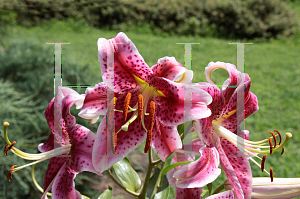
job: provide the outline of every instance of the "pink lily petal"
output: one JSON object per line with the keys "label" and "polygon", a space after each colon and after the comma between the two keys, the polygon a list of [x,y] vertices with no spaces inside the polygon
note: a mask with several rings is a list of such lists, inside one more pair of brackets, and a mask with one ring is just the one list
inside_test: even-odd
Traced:
{"label": "pink lily petal", "polygon": [[211,95],[213,100],[211,104],[209,106],[212,111],[212,115],[211,116],[213,120],[217,119],[220,115],[225,102],[221,91],[219,87],[214,84],[210,83],[203,82],[199,82],[199,83],[192,84],[196,87],[201,89],[205,91]]}
{"label": "pink lily petal", "polygon": [[[198,88],[188,85],[180,84],[172,82],[170,80],[159,78],[153,78],[152,86],[153,86],[162,92],[166,97],[158,95],[154,96],[159,110],[156,115],[160,121],[164,124],[168,126],[176,125],[189,121],[207,117],[211,115],[211,110],[206,106],[211,103],[212,99],[210,95],[206,92]],[[184,119],[185,108],[184,91],[186,88],[192,92],[192,100],[190,104],[187,104],[187,106],[191,106],[191,114],[186,114],[186,121]]]}
{"label": "pink lily petal", "polygon": [[183,165],[182,168],[174,173],[174,177],[177,178],[176,186],[180,188],[192,188],[201,187],[205,186],[215,180],[221,173],[221,169],[218,168],[219,164],[219,156],[217,151],[214,147],[210,148],[205,146],[200,149],[201,157],[196,161],[186,165]]}
{"label": "pink lily petal", "polygon": [[238,199],[249,199],[251,198],[252,184],[252,174],[250,164],[247,157],[234,157],[236,154],[236,147],[230,143],[230,142],[225,139],[221,138],[221,141],[218,136],[215,135],[214,138],[214,142],[213,142],[218,151],[220,155],[220,158],[221,166],[228,179],[232,185],[234,189]]}
{"label": "pink lily petal", "polygon": [[202,140],[205,145],[210,146],[212,142],[212,130],[213,132],[212,122],[210,117],[208,117],[206,118],[200,119],[193,122],[193,127],[194,129],[197,133],[198,137]]}
{"label": "pink lily petal", "polygon": [[203,191],[202,192],[202,188],[182,188],[184,189],[176,187],[175,192],[176,196],[175,199],[201,199],[201,195]]}
{"label": "pink lily petal", "polygon": [[75,186],[74,181],[73,181],[76,175],[67,165],[65,165],[61,167],[58,173],[58,176],[56,177],[52,186],[52,199],[62,199],[66,198],[66,199],[70,198],[75,199],[80,199],[82,198],[80,193],[79,192],[75,190]]}
{"label": "pink lily petal", "polygon": [[222,68],[228,71],[230,78],[229,78],[230,80],[225,82],[225,83],[222,88],[223,88],[222,91],[223,95],[225,98],[225,103],[227,103],[229,99],[235,90],[234,85],[236,88],[236,86],[241,78],[241,74],[236,68],[233,64],[221,62],[210,62],[206,68],[205,67],[205,72],[206,78],[208,82],[213,83],[213,82],[210,77],[211,73],[215,70],[219,68]]}
{"label": "pink lily petal", "polygon": [[100,115],[104,115],[106,114],[107,102],[107,89],[106,85],[103,82],[96,85],[92,88],[87,88],[86,91],[86,97],[85,97],[83,106],[81,110],[78,115],[83,118],[88,119],[92,119],[96,118]]}
{"label": "pink lily petal", "polygon": [[254,177],[252,182],[252,198],[255,199],[261,199],[265,198],[274,199],[288,199],[295,198],[299,196],[300,196],[300,179],[298,178],[274,178],[272,183],[271,181],[270,183],[270,178],[262,177]]}
{"label": "pink lily petal", "polygon": [[193,72],[192,70],[188,70],[182,66],[179,62],[176,61],[175,57],[163,57],[158,60],[157,64],[151,67],[152,70],[155,76],[159,77],[163,77],[172,81],[179,83],[191,82],[191,81],[193,77]]}
{"label": "pink lily petal", "polygon": [[176,127],[177,126],[166,126],[163,124],[156,118],[155,123],[156,128],[153,128],[153,133],[151,145],[154,150],[163,162],[164,160],[175,150],[182,147],[182,143]]}
{"label": "pink lily petal", "polygon": [[69,165],[72,170],[79,173],[80,172],[87,171],[95,173],[99,175],[101,174],[95,170],[92,163],[92,153],[94,142],[96,138],[96,135],[91,131],[85,127],[80,125],[76,125],[70,132],[70,139],[73,147],[71,150],[71,156],[67,161],[67,165]]}
{"label": "pink lily petal", "polygon": [[38,150],[41,152],[46,152],[54,149],[54,135],[52,134],[50,134],[48,138],[45,142],[46,143],[42,143],[38,145]]}
{"label": "pink lily petal", "polygon": [[[149,75],[153,75],[152,71],[144,61],[143,57],[139,53],[136,47],[131,40],[127,37],[125,33],[120,32],[115,38],[108,40],[102,38],[98,39],[98,59],[100,63],[101,67],[101,72],[104,82],[106,78],[110,78],[107,72],[107,56],[112,56],[109,52],[114,52],[114,63],[116,64],[115,69],[114,78],[113,78],[116,82],[120,82],[126,86],[124,88],[118,87],[120,88],[110,88],[113,89],[117,89],[116,91],[119,93],[123,93],[127,90],[133,89],[137,87],[137,82],[131,74],[136,76],[145,81],[147,81]],[[122,79],[125,77],[127,79]]]}
{"label": "pink lily petal", "polygon": [[227,190],[229,191],[226,191],[216,194],[210,196],[205,199],[224,199],[222,198],[226,199],[224,198],[229,199],[235,199],[235,196],[232,190]]}
{"label": "pink lily petal", "polygon": [[[50,185],[61,168],[65,163],[67,159],[67,157],[55,157],[50,159],[47,170],[45,175],[43,189],[46,190]],[[51,189],[50,187],[49,191]]]}
{"label": "pink lily petal", "polygon": [[[145,131],[139,123],[135,122],[130,125],[127,132],[125,131],[120,131],[118,134],[118,140],[116,148],[118,154],[114,155],[111,144],[111,136],[108,134],[106,140],[106,134],[110,131],[106,132],[106,117],[104,117],[99,126],[97,133],[96,138],[93,149],[93,164],[95,169],[101,173],[111,167],[112,165],[121,160],[128,155],[128,154],[142,143],[146,137]],[[107,155],[105,154],[107,150]]]}
{"label": "pink lily petal", "polygon": [[71,94],[73,95],[68,95],[64,97],[62,104],[63,108],[62,109],[62,116],[65,121],[65,122],[68,127],[70,126],[74,126],[76,123],[76,118],[72,115],[71,115],[70,111],[71,105],[72,107],[75,103],[80,102],[84,100],[84,96],[77,94],[78,95]]}
{"label": "pink lily petal", "polygon": [[[179,162],[186,161],[194,161],[195,159],[195,155],[190,154],[186,153],[182,153],[177,151],[174,151],[173,156],[171,163],[172,164]],[[189,143],[184,145],[182,148],[185,152],[191,152],[189,151],[195,152],[199,152],[200,149],[204,146],[201,140],[197,139],[199,140],[195,140]],[[182,167],[182,165],[170,170],[166,175],[168,179],[170,185],[171,185],[175,186],[176,180],[173,176],[176,171],[181,169]],[[200,153],[199,154],[200,156]]]}

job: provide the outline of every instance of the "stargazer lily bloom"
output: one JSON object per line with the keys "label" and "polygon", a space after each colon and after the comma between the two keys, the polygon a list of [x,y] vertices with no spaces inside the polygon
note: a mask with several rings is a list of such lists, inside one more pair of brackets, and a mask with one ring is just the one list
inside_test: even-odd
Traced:
{"label": "stargazer lily bloom", "polygon": [[[182,148],[181,141],[175,126],[189,120],[193,120],[208,117],[211,113],[207,105],[211,103],[212,99],[208,93],[198,88],[179,83],[192,78],[192,71],[188,71],[172,57],[166,57],[159,59],[157,65],[149,68],[133,43],[124,33],[119,33],[115,38],[108,40],[101,38],[98,41],[98,59],[100,63],[103,80],[106,81],[86,90],[86,97],[81,111],[78,115],[84,118],[89,119],[93,122],[101,115],[106,114],[107,117],[103,119],[99,126],[93,152],[93,163],[96,170],[102,172],[120,160],[139,145],[147,138],[144,151],[147,152],[151,145],[160,158],[164,161],[167,156],[177,148]],[[190,103],[191,113],[184,116],[184,93],[185,89],[189,89],[192,94],[192,100]],[[115,98],[106,104],[108,88],[115,92]],[[114,55],[114,73],[110,73],[108,58]],[[107,129],[107,124],[110,125],[114,120],[115,124],[112,129]]]}
{"label": "stargazer lily bloom", "polygon": [[[221,166],[233,187],[238,199],[247,198],[251,198],[252,180],[251,168],[249,162],[249,158],[255,162],[259,166],[257,162],[253,160],[251,156],[259,157],[255,154],[260,153],[271,153],[280,149],[286,144],[287,141],[291,136],[290,132],[286,134],[286,140],[282,143],[277,143],[275,134],[270,132],[275,142],[273,149],[271,138],[256,142],[248,141],[247,131],[241,130],[237,121],[237,117],[239,122],[256,112],[258,109],[257,99],[255,95],[249,91],[251,82],[248,74],[239,72],[234,65],[228,63],[218,62],[211,62],[205,69],[206,78],[210,83],[197,83],[196,85],[209,93],[213,97],[213,101],[209,106],[213,114],[209,118],[200,119],[193,123],[193,127],[204,144],[210,149],[214,147],[217,151],[220,159]],[[177,179],[176,183],[178,187],[185,188],[197,183],[201,184],[201,179],[196,177],[192,178],[190,169],[196,169],[192,163],[183,166],[182,171],[178,171],[174,175]],[[225,81],[221,90],[213,83],[210,77],[212,71],[219,68],[222,68],[228,71],[230,78]],[[245,106],[245,111],[241,111],[241,115],[237,115],[237,95],[238,91],[244,93],[244,102],[240,103]],[[238,138],[237,132],[243,136]],[[264,150],[269,147],[271,150]],[[242,79],[244,75],[244,82]],[[262,161],[262,167],[264,166]]]}
{"label": "stargazer lily bloom", "polygon": [[[42,198],[47,198],[47,192],[52,188],[52,199],[73,198],[82,198],[81,194],[75,190],[74,179],[77,174],[83,171],[89,171],[100,175],[100,173],[95,170],[92,163],[92,150],[96,135],[88,129],[76,123],[75,117],[70,114],[70,109],[73,104],[78,104],[79,108],[84,99],[84,95],[80,95],[72,89],[62,87],[61,89],[60,86],[55,98],[52,99],[44,113],[47,122],[51,130],[51,134],[45,143],[39,145],[38,150],[43,153],[37,154],[29,154],[22,151],[13,146],[11,148],[11,143],[8,139],[6,131],[6,140],[9,146],[5,149],[10,150],[21,158],[29,160],[35,160],[35,161],[26,165],[18,167],[13,166],[11,171],[9,173],[8,178],[12,178],[12,173],[26,167],[40,162],[45,160],[50,159],[44,181],[43,191],[44,191]],[[54,109],[58,108],[61,107],[61,118],[58,116],[54,117]],[[56,144],[59,147],[55,147]]]}

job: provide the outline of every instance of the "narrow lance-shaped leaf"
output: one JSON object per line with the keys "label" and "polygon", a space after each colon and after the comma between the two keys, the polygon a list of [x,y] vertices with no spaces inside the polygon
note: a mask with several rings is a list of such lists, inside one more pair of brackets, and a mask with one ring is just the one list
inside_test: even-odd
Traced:
{"label": "narrow lance-shaped leaf", "polygon": [[[162,179],[162,181],[161,186],[157,188],[157,191],[154,197],[154,199],[168,199],[170,191],[170,187],[168,181],[168,180],[165,175]],[[152,194],[157,181],[160,176],[159,177],[160,170],[159,168],[155,168],[154,173],[150,179],[147,189],[147,193],[146,196],[150,199]]]}

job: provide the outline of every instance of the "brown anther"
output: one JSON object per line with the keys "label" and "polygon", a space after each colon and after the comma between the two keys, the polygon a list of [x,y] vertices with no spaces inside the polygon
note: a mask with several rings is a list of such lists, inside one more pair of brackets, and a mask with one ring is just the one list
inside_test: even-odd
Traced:
{"label": "brown anther", "polygon": [[107,124],[111,124],[111,122],[114,116],[114,109],[117,99],[118,98],[114,97],[109,104],[109,106],[107,110]]}
{"label": "brown anther", "polygon": [[118,138],[117,137],[117,133],[114,131],[113,130],[112,137],[112,145],[114,154],[118,153],[117,152],[116,148],[117,146],[117,142]]}
{"label": "brown anther", "polygon": [[265,163],[267,155],[268,154],[265,154],[262,159],[261,166],[261,170],[263,173],[264,169]]}
{"label": "brown anther", "polygon": [[274,132],[270,131],[269,133],[272,135],[274,142],[275,142],[274,147],[275,148],[277,144],[277,140],[275,135]]}
{"label": "brown anther", "polygon": [[274,178],[273,174],[273,170],[274,169],[270,168],[270,174],[271,182],[273,182],[273,178]]}
{"label": "brown anther", "polygon": [[144,151],[144,153],[147,153],[150,147],[151,142],[152,138],[153,125],[154,121],[155,109],[155,103],[156,102],[152,101],[150,102],[149,115],[149,116],[147,132],[147,137],[145,146]]}
{"label": "brown anther", "polygon": [[11,178],[12,180],[12,175],[13,169],[18,165],[13,165],[8,173],[7,178],[9,182],[10,180]]}
{"label": "brown anther", "polygon": [[271,138],[269,137],[268,136],[270,148],[270,154],[272,154],[273,147],[273,143]]}
{"label": "brown anther", "polygon": [[128,112],[128,108],[130,103],[131,97],[131,93],[128,93],[125,98],[123,110],[123,117],[124,121],[126,121]]}
{"label": "brown anther", "polygon": [[142,94],[139,94],[138,99],[138,116],[137,120],[140,124],[141,123],[143,114],[143,98]]}
{"label": "brown anther", "polygon": [[274,132],[278,133],[280,139],[279,142],[279,146],[281,143],[282,139],[281,135],[279,131],[275,129]]}
{"label": "brown anther", "polygon": [[284,147],[282,147],[282,149],[281,156],[284,152]]}
{"label": "brown anther", "polygon": [[12,149],[13,145],[14,146],[16,142],[15,140],[14,142],[9,145],[10,144],[6,144],[4,148],[4,155],[7,156],[8,156],[8,153],[7,152]]}

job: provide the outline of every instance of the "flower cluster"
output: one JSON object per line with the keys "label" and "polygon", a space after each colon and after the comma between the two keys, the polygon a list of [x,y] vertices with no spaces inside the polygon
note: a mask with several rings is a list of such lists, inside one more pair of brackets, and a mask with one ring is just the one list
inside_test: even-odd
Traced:
{"label": "flower cluster", "polygon": [[[145,198],[152,169],[161,164],[160,177],[166,174],[169,184],[176,187],[176,199],[191,198],[200,199],[203,192],[202,187],[209,185],[221,174],[221,168],[227,176],[226,181],[207,198],[236,198],[240,199],[261,198],[292,198],[300,195],[299,179],[284,179],[274,178],[273,169],[268,172],[264,167],[267,155],[279,150],[284,151],[284,146],[291,137],[291,133],[286,133],[285,141],[278,130],[270,131],[270,137],[260,141],[249,141],[249,131],[240,128],[240,123],[258,110],[257,98],[250,90],[251,81],[249,75],[238,71],[233,64],[221,62],[212,62],[205,68],[206,82],[190,83],[193,77],[193,72],[185,68],[173,57],[165,57],[158,60],[157,64],[150,68],[146,63],[131,40],[123,33],[119,33],[115,38],[107,40],[101,37],[98,41],[98,56],[103,81],[86,90],[85,94],[79,94],[70,88],[60,87],[44,112],[45,117],[51,130],[49,138],[42,144],[38,145],[39,154],[28,154],[16,148],[17,142],[10,142],[7,134],[8,122],[4,122],[4,130],[6,143],[3,154],[8,155],[9,150],[23,159],[34,160],[30,163],[22,166],[14,165],[8,173],[8,180],[12,179],[12,173],[28,166],[33,166],[42,161],[50,159],[42,188],[37,184],[33,174],[33,180],[36,185],[43,193],[42,198],[50,196],[54,199],[59,198],[87,198],[75,190],[74,179],[77,174],[84,171],[89,171],[101,176],[104,171],[113,178],[110,170],[112,166],[120,162],[133,150],[140,145],[144,144],[144,152],[149,154],[149,166],[143,187],[137,187],[141,191],[132,190],[113,179],[121,188],[137,198]],[[75,117],[70,113],[70,108],[75,104],[77,109],[81,109],[78,115],[83,118],[88,119],[90,124],[96,123],[100,116],[104,116],[99,125],[97,132],[92,132],[87,128],[76,123]],[[220,89],[210,78],[213,71],[220,68],[227,70],[230,76]],[[271,177],[269,178],[253,178],[249,161],[250,159]],[[164,163],[169,155],[173,156],[171,165],[164,168]],[[153,189],[152,196],[147,196],[153,198],[160,183],[160,179]],[[182,123],[187,131],[183,134],[177,130]],[[152,148],[158,156],[158,160],[152,161]],[[197,135],[187,143],[182,141],[188,137],[192,137]],[[261,164],[257,163],[254,158],[261,159]],[[264,154],[262,159],[257,154]]]}

